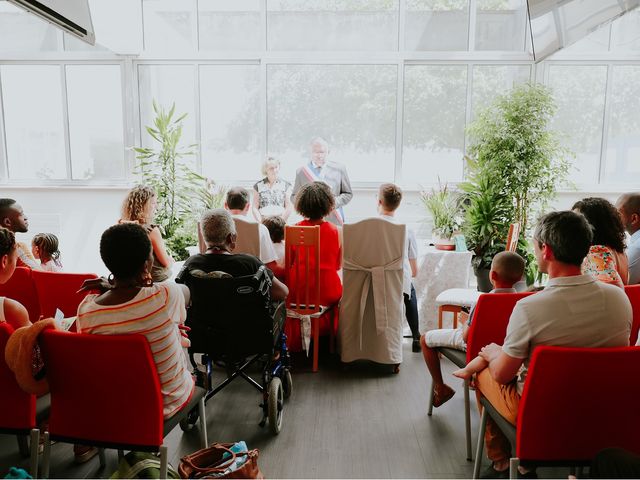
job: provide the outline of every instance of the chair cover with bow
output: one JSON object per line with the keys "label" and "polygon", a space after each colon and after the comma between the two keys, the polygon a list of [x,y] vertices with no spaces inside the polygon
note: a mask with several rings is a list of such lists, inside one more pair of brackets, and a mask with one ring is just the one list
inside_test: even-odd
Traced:
{"label": "chair cover with bow", "polygon": [[343,295],[340,307],[340,320],[338,332],[338,340],[342,362],[365,359],[384,364],[398,364],[402,362],[403,323],[404,319],[403,286],[403,259],[408,253],[405,249],[406,226],[395,224],[381,218],[371,218],[352,224],[345,224],[343,234]]}
{"label": "chair cover with bow", "polygon": [[256,222],[253,222],[234,217],[235,226],[236,226],[237,237],[236,248],[234,249],[234,253],[240,253],[249,254],[260,258],[260,241],[259,228],[260,224]]}

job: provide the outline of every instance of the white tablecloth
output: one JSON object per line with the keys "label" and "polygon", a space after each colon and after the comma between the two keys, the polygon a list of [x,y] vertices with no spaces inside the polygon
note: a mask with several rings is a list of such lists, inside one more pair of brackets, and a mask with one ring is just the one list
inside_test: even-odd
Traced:
{"label": "white tablecloth", "polygon": [[418,275],[412,280],[416,291],[420,323],[419,327],[421,333],[438,327],[437,322],[437,308],[435,302],[436,297],[445,290],[452,288],[468,288],[470,275],[472,252],[461,252],[437,250],[433,247],[426,247],[422,246],[418,261]]}

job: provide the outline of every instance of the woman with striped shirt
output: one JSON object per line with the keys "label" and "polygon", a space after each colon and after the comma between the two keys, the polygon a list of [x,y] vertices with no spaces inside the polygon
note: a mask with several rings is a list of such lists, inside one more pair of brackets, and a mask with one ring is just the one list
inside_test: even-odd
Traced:
{"label": "woman with striped shirt", "polygon": [[164,417],[169,418],[187,404],[194,390],[194,381],[181,345],[182,341],[181,327],[186,319],[185,305],[189,294],[187,287],[170,282],[152,284],[150,272],[153,261],[151,243],[145,230],[138,224],[126,223],[110,227],[102,235],[100,245],[100,256],[112,275],[109,280],[110,288],[100,295],[88,295],[78,307],[77,325],[78,331],[83,333],[111,335],[118,334],[141,334],[147,337],[159,376],[164,405]]}

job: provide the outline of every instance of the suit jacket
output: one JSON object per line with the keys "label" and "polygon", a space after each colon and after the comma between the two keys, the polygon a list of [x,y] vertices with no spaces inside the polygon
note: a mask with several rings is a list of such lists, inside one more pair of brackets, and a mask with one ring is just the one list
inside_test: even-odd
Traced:
{"label": "suit jacket", "polygon": [[294,186],[292,192],[291,199],[293,202],[295,196],[302,186],[316,180],[323,181],[330,187],[335,199],[336,209],[340,214],[331,213],[326,219],[337,225],[341,226],[343,222],[342,207],[350,202],[353,196],[352,190],[346,169],[344,165],[333,162],[326,162],[318,179],[314,172],[312,180],[308,175],[308,170],[314,171],[310,162],[304,167],[297,168]]}

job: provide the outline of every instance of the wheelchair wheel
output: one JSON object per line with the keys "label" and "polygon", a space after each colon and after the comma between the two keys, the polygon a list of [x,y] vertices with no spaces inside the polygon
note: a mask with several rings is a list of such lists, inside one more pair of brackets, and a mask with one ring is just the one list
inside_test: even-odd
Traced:
{"label": "wheelchair wheel", "polygon": [[198,421],[199,415],[198,408],[196,407],[188,413],[186,417],[181,420],[179,424],[182,431],[184,432],[188,432],[192,430]]}
{"label": "wheelchair wheel", "polygon": [[293,382],[291,373],[289,369],[285,367],[284,372],[282,379],[283,393],[285,399],[289,398],[292,392],[293,386]]}
{"label": "wheelchair wheel", "polygon": [[277,435],[281,430],[283,410],[284,394],[281,380],[277,377],[273,377],[269,384],[268,391],[268,416],[270,428],[273,433]]}

